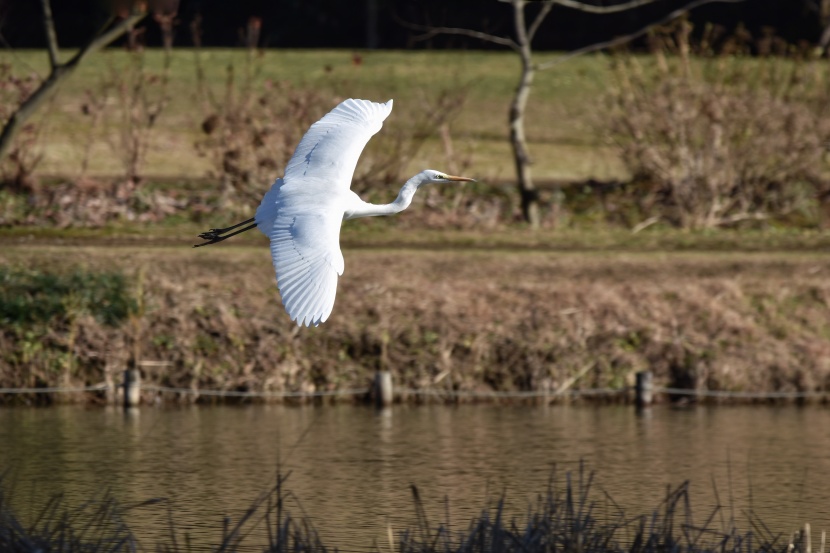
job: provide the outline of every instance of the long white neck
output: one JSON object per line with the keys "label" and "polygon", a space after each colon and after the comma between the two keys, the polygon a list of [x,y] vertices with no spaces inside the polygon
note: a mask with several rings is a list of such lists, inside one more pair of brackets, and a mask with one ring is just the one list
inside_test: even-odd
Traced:
{"label": "long white neck", "polygon": [[406,209],[411,203],[413,196],[421,185],[428,179],[421,173],[409,179],[403,186],[397,197],[393,202],[386,204],[374,204],[360,200],[355,194],[357,200],[343,215],[345,220],[363,217],[392,215],[400,212]]}

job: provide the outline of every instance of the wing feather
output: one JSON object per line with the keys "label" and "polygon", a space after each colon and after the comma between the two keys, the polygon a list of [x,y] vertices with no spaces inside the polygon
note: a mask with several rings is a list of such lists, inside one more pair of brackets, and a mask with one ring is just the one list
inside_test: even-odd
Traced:
{"label": "wing feather", "polygon": [[278,285],[284,306],[290,317],[299,325],[316,326],[325,321],[332,311],[335,298],[337,279],[345,267],[339,245],[339,231],[343,214],[335,209],[320,210],[318,205],[318,212],[312,214],[308,213],[291,216],[290,212],[281,214],[274,220],[271,236],[271,249]]}
{"label": "wing feather", "polygon": [[319,121],[313,124],[301,140],[286,168],[284,182],[288,186],[308,187],[309,179],[327,187],[349,188],[359,156],[370,138],[381,129],[383,122],[391,112],[393,103],[391,99],[384,104],[364,100],[348,99],[341,103]]}
{"label": "wing feather", "polygon": [[308,130],[300,142],[287,165],[284,178],[277,180],[265,195],[256,213],[255,220],[258,227],[271,240],[271,251],[282,302],[291,319],[301,325],[316,326],[327,320],[333,310],[338,278],[344,271],[344,261],[339,245],[339,234],[351,181],[359,156],[371,136],[378,132],[392,110],[392,99],[384,104],[362,100],[350,99],[341,103]]}

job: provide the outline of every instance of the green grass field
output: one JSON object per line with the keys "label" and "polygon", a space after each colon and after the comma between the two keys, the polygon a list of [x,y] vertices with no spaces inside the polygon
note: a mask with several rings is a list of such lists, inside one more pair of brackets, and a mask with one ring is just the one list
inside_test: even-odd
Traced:
{"label": "green grass field", "polygon": [[[358,97],[382,101],[393,98],[397,105],[386,127],[404,126],[411,116],[442,91],[467,90],[465,106],[451,126],[456,155],[469,161],[472,175],[496,181],[513,181],[513,164],[507,139],[507,109],[518,75],[518,58],[510,52],[360,52],[362,63],[355,65],[351,51],[313,50],[267,50],[251,57],[247,51],[218,49],[195,50],[175,49],[170,60],[169,104],[157,120],[143,173],[149,178],[170,177],[200,178],[206,175],[211,164],[195,152],[194,143],[201,137],[200,125],[211,109],[200,95],[196,76],[197,56],[216,99],[223,97],[228,66],[233,65],[239,84],[248,81],[260,89],[266,81],[281,81],[319,92],[334,106],[341,98]],[[527,130],[531,145],[536,177],[542,181],[552,179],[578,180],[592,177],[606,179],[625,174],[612,146],[603,140],[599,108],[612,78],[604,55],[581,57],[538,75],[529,106]],[[38,118],[45,124],[38,142],[44,157],[37,171],[44,175],[75,176],[81,171],[80,162],[89,143],[89,175],[111,175],[119,173],[118,146],[120,110],[117,92],[111,89],[103,121],[92,129],[91,117],[81,113],[90,93],[100,96],[102,88],[117,73],[123,74],[136,59],[124,51],[113,49],[91,56],[65,84]],[[12,64],[17,69],[45,76],[48,61],[44,51],[18,51],[0,56],[0,62]],[[445,153],[435,133],[409,168],[413,173],[427,166],[445,166]],[[140,63],[147,72],[161,74],[164,63],[163,51],[149,50],[141,54]],[[555,58],[557,54],[539,54],[539,62]],[[384,141],[383,131],[373,140]]]}
{"label": "green grass field", "polygon": [[[246,86],[261,93],[274,83],[289,83],[293,90],[318,94],[321,105],[332,106],[347,96],[381,100],[395,98],[395,111],[361,157],[361,164],[371,163],[374,155],[397,136],[408,136],[416,113],[434,104],[441,94],[461,94],[466,102],[450,126],[455,158],[449,159],[436,129],[402,172],[409,175],[429,166],[449,170],[455,165],[487,184],[500,185],[514,181],[513,161],[507,137],[507,111],[519,71],[517,56],[510,52],[433,51],[264,50],[256,53],[235,49],[174,49],[170,58],[166,93],[170,100],[147,135],[148,151],[140,172],[147,179],[142,190],[173,189],[184,194],[219,190],[217,179],[209,174],[217,161],[199,153],[195,143],[205,138],[200,125],[227,93],[228,67],[235,73],[234,99],[244,96]],[[557,230],[529,236],[520,228],[444,224],[435,227],[459,229],[434,231],[420,219],[424,198],[420,194],[412,213],[390,220],[361,221],[344,226],[344,242],[356,245],[438,247],[529,247],[535,249],[745,250],[820,249],[827,246],[826,232],[777,229],[770,223],[764,231],[680,232],[659,224],[635,235],[592,222],[596,217],[591,212],[575,215]],[[154,76],[164,74],[165,52],[151,49],[138,54],[112,49],[92,55],[63,85],[35,119],[41,125],[35,147],[43,157],[36,170],[45,183],[79,180],[88,162],[84,177],[117,177],[125,173],[121,162],[124,100],[118,86],[127,87],[132,67]],[[537,75],[529,105],[526,124],[537,182],[624,178],[626,174],[620,155],[604,132],[605,102],[616,81],[609,56],[601,54],[580,57]],[[97,229],[28,226],[0,229],[0,237],[79,241],[146,240],[153,243],[188,242],[207,226],[221,226],[232,222],[214,214],[195,224],[196,216],[172,216],[156,226],[121,220]],[[44,76],[48,69],[45,50],[2,52],[0,63],[10,64],[17,75],[34,74]],[[386,201],[395,195],[394,185],[370,185],[373,201]],[[748,76],[760,60],[728,60],[735,67],[749,67]],[[160,96],[160,83],[152,82],[145,97],[152,101]],[[489,194],[494,190],[469,188],[467,198]],[[538,53],[539,63],[557,58],[558,53]],[[85,112],[97,102],[100,120]],[[721,65],[700,63],[703,72]],[[770,70],[790,62],[782,61],[764,67]],[[278,174],[260,183],[263,191]],[[0,100],[10,101],[9,92],[0,91]],[[202,67],[206,88],[196,77]],[[509,191],[506,205],[517,204]]]}

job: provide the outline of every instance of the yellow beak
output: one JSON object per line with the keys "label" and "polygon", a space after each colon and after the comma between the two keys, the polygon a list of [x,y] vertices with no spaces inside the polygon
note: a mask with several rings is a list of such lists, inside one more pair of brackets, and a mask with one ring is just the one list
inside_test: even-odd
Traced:
{"label": "yellow beak", "polygon": [[458,176],[446,175],[446,179],[451,181],[466,182],[476,182],[475,179],[464,177]]}

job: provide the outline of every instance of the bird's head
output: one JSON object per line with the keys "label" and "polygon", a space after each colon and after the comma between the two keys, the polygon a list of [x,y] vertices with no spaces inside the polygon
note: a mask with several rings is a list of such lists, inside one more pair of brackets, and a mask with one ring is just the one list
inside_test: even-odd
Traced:
{"label": "bird's head", "polygon": [[475,180],[471,178],[450,175],[446,173],[436,170],[428,169],[421,172],[422,180],[421,184],[439,183],[458,182],[475,182]]}

